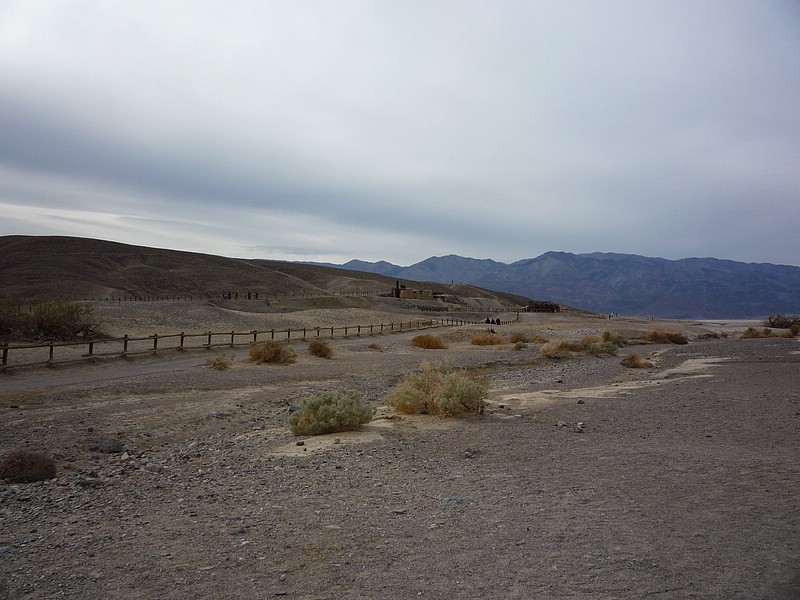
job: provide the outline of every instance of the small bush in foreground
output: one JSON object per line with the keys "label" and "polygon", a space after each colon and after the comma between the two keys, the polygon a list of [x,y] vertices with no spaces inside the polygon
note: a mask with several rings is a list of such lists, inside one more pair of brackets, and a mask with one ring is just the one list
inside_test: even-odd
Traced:
{"label": "small bush in foreground", "polygon": [[290,364],[296,361],[296,352],[289,346],[273,340],[266,342],[252,345],[249,352],[250,360],[260,364],[266,363],[277,364]]}
{"label": "small bush in foreground", "polygon": [[765,338],[773,336],[771,329],[767,328],[764,328],[760,330],[752,327],[748,327],[748,329],[741,335],[741,339],[748,339]]}
{"label": "small bush in foreground", "polygon": [[387,405],[402,413],[413,414],[435,414],[443,416],[458,416],[464,414],[482,412],[488,388],[488,383],[471,378],[464,373],[457,371],[448,363],[435,366],[423,361],[416,373],[410,373],[391,391],[385,400]]}
{"label": "small bush in foreground", "polygon": [[22,449],[18,449],[10,452],[0,463],[0,479],[13,483],[25,483],[53,479],[56,475],[56,466],[54,460],[43,453]]}
{"label": "small bush in foreground", "polygon": [[685,335],[677,332],[668,332],[664,330],[655,330],[644,334],[643,340],[648,343],[664,344],[669,343],[682,345],[688,343],[688,340]]}
{"label": "small bush in foreground", "polygon": [[414,347],[425,349],[447,349],[448,345],[438,336],[430,334],[422,334],[414,337],[411,342]]}
{"label": "small bush in foreground", "polygon": [[323,340],[316,339],[309,342],[308,349],[308,353],[311,355],[323,358],[333,358],[333,350],[329,343]]}
{"label": "small bush in foreground", "polygon": [[230,358],[223,354],[213,358],[209,358],[206,362],[207,367],[214,370],[228,370],[232,367],[235,356],[232,354]]}
{"label": "small bush in foreground", "polygon": [[648,361],[643,359],[642,356],[635,352],[634,352],[624,357],[620,363],[622,365],[629,368],[650,368],[654,365]]}
{"label": "small bush in foreground", "polygon": [[488,333],[476,333],[473,337],[471,341],[472,345],[478,345],[482,346],[491,345],[501,345],[506,343],[506,341],[502,336],[492,333],[486,332]]}
{"label": "small bush in foreground", "polygon": [[337,390],[337,391],[322,393],[310,398],[303,400],[299,409],[291,414],[289,418],[290,431],[295,435],[318,435],[346,431],[353,431],[359,429],[361,425],[368,423],[374,415],[374,409],[364,402],[363,398],[356,390]]}

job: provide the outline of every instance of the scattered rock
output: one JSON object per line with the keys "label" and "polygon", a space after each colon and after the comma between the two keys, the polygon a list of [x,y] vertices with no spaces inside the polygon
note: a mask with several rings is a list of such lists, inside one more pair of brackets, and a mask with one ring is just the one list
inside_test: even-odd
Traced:
{"label": "scattered rock", "polygon": [[162,473],[164,469],[163,465],[156,463],[147,463],[144,468],[145,471],[156,474]]}
{"label": "scattered rock", "polygon": [[297,441],[296,444],[298,446],[303,446],[305,445],[305,441],[301,440],[299,441]]}
{"label": "scattered rock", "polygon": [[124,452],[125,448],[123,442],[118,439],[107,439],[100,442],[94,449],[100,452],[108,454],[116,454]]}
{"label": "scattered rock", "polygon": [[474,457],[476,452],[475,451],[475,450],[471,448],[467,448],[465,451],[464,456],[465,458],[470,459]]}
{"label": "scattered rock", "polygon": [[561,428],[565,428],[569,426],[568,425],[566,422],[559,420],[557,423],[557,427]]}
{"label": "scattered rock", "polygon": [[574,430],[574,432],[579,433],[583,433],[585,425],[584,422],[579,422],[575,425]]}

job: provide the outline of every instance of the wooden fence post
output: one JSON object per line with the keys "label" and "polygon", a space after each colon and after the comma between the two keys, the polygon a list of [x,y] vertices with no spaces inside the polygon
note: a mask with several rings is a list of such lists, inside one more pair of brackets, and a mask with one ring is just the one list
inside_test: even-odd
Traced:
{"label": "wooden fence post", "polygon": [[231,333],[231,336],[230,347],[234,347],[235,333],[233,330]]}
{"label": "wooden fence post", "polygon": [[181,332],[180,335],[180,344],[179,349],[184,349],[185,332]]}
{"label": "wooden fence post", "polygon": [[207,335],[207,348],[210,349],[212,344],[212,333],[210,330]]}
{"label": "wooden fence post", "polygon": [[50,342],[49,347],[49,356],[48,363],[52,364],[53,360],[54,348],[53,342]]}
{"label": "wooden fence post", "polygon": [[3,343],[2,346],[3,350],[2,351],[2,366],[6,366],[8,363],[8,343]]}
{"label": "wooden fence post", "polygon": [[158,347],[158,334],[156,333],[151,336],[153,339],[153,354],[157,353]]}
{"label": "wooden fence post", "polygon": [[128,334],[123,335],[123,354],[127,354],[128,350]]}

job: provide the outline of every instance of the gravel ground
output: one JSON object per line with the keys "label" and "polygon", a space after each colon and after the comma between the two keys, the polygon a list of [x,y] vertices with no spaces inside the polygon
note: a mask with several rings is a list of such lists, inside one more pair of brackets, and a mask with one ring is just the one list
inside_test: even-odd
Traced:
{"label": "gravel ground", "polygon": [[[298,344],[298,363],[283,367],[250,364],[240,351],[230,372],[207,369],[204,352],[10,373],[0,376],[0,456],[15,447],[44,448],[57,459],[58,477],[50,481],[0,486],[0,598],[170,599],[195,598],[648,598],[759,599],[800,597],[799,445],[800,395],[796,385],[800,347],[793,339],[704,338],[707,334],[739,332],[744,323],[656,323],[632,319],[605,321],[585,316],[527,315],[523,322],[500,329],[571,339],[609,329],[634,336],[660,325],[686,332],[692,341],[686,346],[635,346],[622,349],[619,357],[542,359],[535,344],[523,349],[471,346],[468,340],[480,327],[439,330],[451,348],[429,352],[410,347],[411,333],[336,340],[332,361],[308,356]],[[360,433],[294,438],[287,429],[287,408],[313,392],[344,387],[359,389],[376,407],[401,376],[424,360],[446,360],[489,378],[491,398],[484,414],[456,420],[393,415],[385,410]],[[618,363],[631,350],[651,357],[653,369],[629,370]],[[208,329],[207,314],[185,315],[180,328]],[[125,315],[142,332],[161,325],[149,315]],[[334,316],[293,314],[296,323]],[[233,326],[218,312],[214,325]],[[248,317],[236,314],[234,322],[248,327]]]}

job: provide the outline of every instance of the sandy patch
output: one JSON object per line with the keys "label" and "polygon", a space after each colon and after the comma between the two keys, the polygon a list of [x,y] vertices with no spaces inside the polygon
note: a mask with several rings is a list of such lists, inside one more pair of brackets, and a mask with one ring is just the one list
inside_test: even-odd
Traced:
{"label": "sandy patch", "polygon": [[691,377],[711,377],[709,369],[728,359],[724,357],[690,359],[676,367],[665,371],[650,379],[617,383],[567,390],[549,389],[523,393],[514,393],[502,395],[487,403],[494,408],[505,404],[517,409],[548,405],[562,400],[566,400],[615,398],[629,394],[632,390],[636,390],[657,385],[666,380]]}

